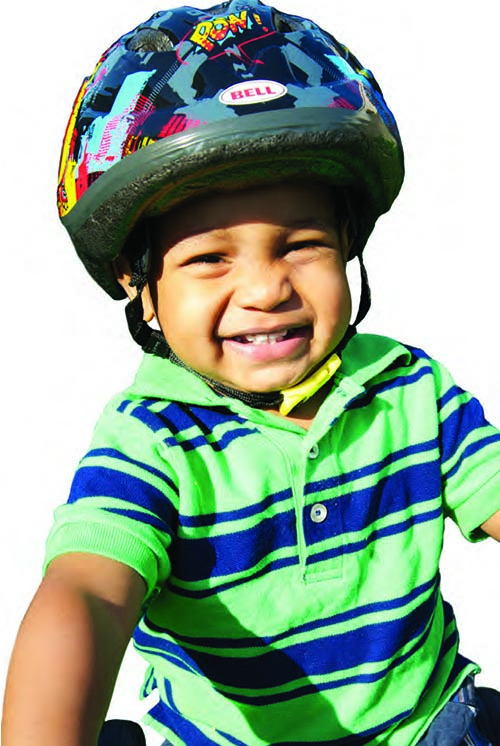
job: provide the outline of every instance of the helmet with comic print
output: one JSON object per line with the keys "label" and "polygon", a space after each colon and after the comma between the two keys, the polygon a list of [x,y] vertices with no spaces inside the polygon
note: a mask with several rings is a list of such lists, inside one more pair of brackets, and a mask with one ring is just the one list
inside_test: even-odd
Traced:
{"label": "helmet with comic print", "polygon": [[161,214],[186,198],[217,188],[243,187],[290,177],[313,177],[345,189],[356,228],[352,256],[360,255],[378,217],[389,209],[400,189],[404,175],[403,153],[397,126],[373,75],[336,39],[310,20],[283,13],[257,0],[233,0],[205,9],[185,7],[158,12],[112,44],[79,89],[62,148],[58,189],[59,214],[88,273],[115,299],[125,296],[115,279],[110,264],[130,243],[138,226],[150,216]]}

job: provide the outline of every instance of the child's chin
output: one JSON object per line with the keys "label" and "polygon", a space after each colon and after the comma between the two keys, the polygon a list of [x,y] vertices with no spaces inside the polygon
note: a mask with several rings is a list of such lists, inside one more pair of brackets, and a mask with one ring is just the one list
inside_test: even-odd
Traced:
{"label": "child's chin", "polygon": [[254,370],[234,371],[234,375],[229,374],[226,380],[219,379],[220,383],[224,384],[238,390],[251,393],[264,394],[276,394],[285,389],[294,385],[308,373],[296,369],[290,370],[258,371]]}

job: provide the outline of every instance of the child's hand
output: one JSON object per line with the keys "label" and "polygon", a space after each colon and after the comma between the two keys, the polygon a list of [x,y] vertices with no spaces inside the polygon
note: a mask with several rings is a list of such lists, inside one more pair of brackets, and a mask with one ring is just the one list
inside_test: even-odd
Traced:
{"label": "child's hand", "polygon": [[2,729],[2,743],[6,746],[23,746],[35,743],[39,746],[95,746],[100,728],[105,717],[120,664],[138,618],[145,592],[144,580],[134,571],[121,563],[95,555],[74,553],[60,556],[51,563],[21,626],[12,657],[6,691]]}

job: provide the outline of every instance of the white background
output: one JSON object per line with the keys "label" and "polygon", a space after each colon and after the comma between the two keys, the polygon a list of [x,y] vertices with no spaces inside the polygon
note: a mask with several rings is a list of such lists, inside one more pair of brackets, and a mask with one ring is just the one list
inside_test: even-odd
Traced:
{"label": "white background", "polygon": [[[101,52],[120,35],[161,8],[150,0],[91,0],[45,4],[28,0],[28,4],[8,3],[3,12],[1,55],[2,66],[0,175],[2,180],[1,323],[1,398],[2,436],[0,474],[3,513],[0,526],[2,635],[0,641],[0,696],[15,632],[39,580],[45,538],[55,506],[65,500],[76,463],[86,449],[96,417],[109,397],[131,381],[140,353],[126,332],[122,304],[112,301],[86,276],[57,218],[55,195],[59,149],[72,103],[82,78],[91,71]],[[376,76],[399,123],[406,153],[407,179],[401,195],[391,213],[380,220],[366,253],[373,296],[372,312],[360,329],[387,334],[425,349],[449,367],[460,385],[473,391],[484,404],[489,419],[500,425],[498,302],[498,168],[497,21],[492,0],[458,4],[453,0],[406,2],[399,0],[282,0],[281,10],[310,16],[344,42]],[[500,548],[492,541],[470,546],[452,526],[448,528],[442,566],[444,590],[457,612],[464,654],[479,660],[483,668],[479,683],[500,687],[500,642],[498,638]],[[145,707],[135,702],[143,667],[134,654],[128,654],[114,694],[111,715],[139,718]]]}

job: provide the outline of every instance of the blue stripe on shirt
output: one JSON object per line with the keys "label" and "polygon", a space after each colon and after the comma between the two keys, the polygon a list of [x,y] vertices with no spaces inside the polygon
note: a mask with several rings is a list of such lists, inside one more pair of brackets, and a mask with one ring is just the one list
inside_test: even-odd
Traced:
{"label": "blue stripe on shirt", "polygon": [[409,593],[394,599],[366,604],[323,618],[299,625],[276,635],[259,637],[220,638],[216,637],[190,636],[184,635],[173,629],[158,625],[148,618],[147,624],[152,630],[160,633],[164,632],[171,637],[189,646],[197,645],[203,647],[219,648],[225,650],[229,647],[234,649],[259,647],[263,644],[273,646],[293,636],[316,631],[329,626],[333,626],[382,612],[399,609],[412,603],[420,597],[423,598],[428,595],[436,597],[439,591],[440,577],[437,575],[428,581],[417,586]]}
{"label": "blue stripe on shirt", "polygon": [[354,400],[348,406],[349,410],[359,409],[368,406],[374,398],[384,392],[398,388],[402,388],[416,383],[426,376],[433,375],[433,371],[431,367],[426,365],[419,369],[413,374],[406,376],[400,376],[372,385],[367,392]]}
{"label": "blue stripe on shirt", "polygon": [[[193,582],[209,578],[223,577],[232,574],[251,571],[276,551],[296,545],[297,539],[295,512],[292,506],[290,510],[268,517],[263,517],[257,526],[223,535],[199,538],[179,536],[173,548],[172,569],[177,578],[184,582]],[[328,509],[328,517],[320,525],[311,521],[309,516],[310,506],[303,508],[304,535],[308,546],[348,533],[366,530],[373,524],[420,503],[434,501],[440,494],[440,471],[434,464],[425,463],[410,467],[387,477],[372,487],[347,495],[322,501]],[[308,561],[313,562],[347,552],[357,551],[378,538],[406,531],[409,526],[439,517],[441,505],[437,511],[433,505],[432,510],[410,518],[406,515],[389,527],[380,527],[373,531],[365,538],[346,546],[331,548]]]}
{"label": "blue stripe on shirt", "polygon": [[[393,667],[408,659],[422,644],[429,631],[435,610],[436,596],[432,595],[401,618],[366,625],[337,634],[327,634],[315,639],[289,645],[283,649],[270,648],[261,641],[265,652],[251,657],[230,655],[228,650],[224,656],[196,649],[184,649],[168,638],[161,639],[147,631],[147,618],[133,637],[140,647],[150,647],[154,641],[157,653],[173,662],[178,661],[190,670],[202,672],[214,683],[226,687],[260,689],[280,687],[307,677],[345,674],[341,679],[370,680],[374,677],[385,675],[388,667]],[[380,671],[360,674],[349,674],[354,669],[365,664],[380,664],[387,660],[385,673]],[[338,679],[334,685],[341,686],[347,682]],[[411,649],[402,652],[402,648],[410,645]],[[324,644],[328,637],[328,647]]]}
{"label": "blue stripe on shirt", "polygon": [[81,466],[76,473],[71,489],[68,503],[74,503],[84,498],[106,497],[122,501],[121,508],[125,507],[124,503],[143,508],[156,515],[164,525],[166,530],[170,531],[176,524],[177,510],[164,492],[139,478],[114,469],[92,466]]}
{"label": "blue stripe on shirt", "polygon": [[154,467],[144,462],[136,460],[113,448],[97,448],[88,452],[85,457],[85,461],[90,458],[95,458],[104,457],[118,460],[138,467],[146,472],[151,474],[163,482],[172,490],[177,493],[179,492],[177,485],[166,475],[165,471],[157,469]]}
{"label": "blue stripe on shirt", "polygon": [[306,484],[304,491],[306,495],[315,493],[328,488],[334,488],[375,474],[379,474],[385,468],[411,456],[428,452],[438,449],[439,443],[437,439],[433,439],[412,445],[402,449],[392,451],[388,456],[376,462],[367,465],[361,468],[346,472],[334,477],[319,480]]}
{"label": "blue stripe on shirt", "polygon": [[477,429],[489,425],[485,419],[483,410],[477,399],[473,399],[463,403],[440,424],[440,436],[442,452],[442,459],[444,463],[456,453],[464,439],[472,432]]}

